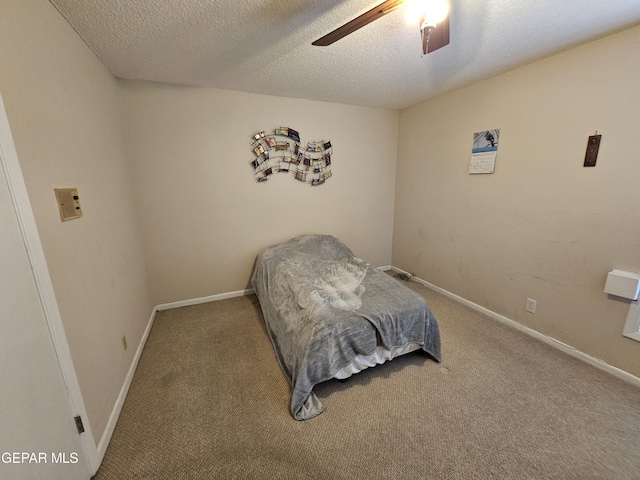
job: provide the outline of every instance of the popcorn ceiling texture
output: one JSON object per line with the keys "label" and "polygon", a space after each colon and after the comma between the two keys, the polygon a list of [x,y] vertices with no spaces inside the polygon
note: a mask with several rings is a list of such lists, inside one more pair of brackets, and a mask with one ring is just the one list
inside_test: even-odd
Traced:
{"label": "popcorn ceiling texture", "polygon": [[193,86],[207,86],[272,95],[385,108],[400,109],[591,40],[640,23],[640,2],[633,0],[606,2],[599,0],[483,0],[452,0],[451,44],[427,56],[422,55],[418,26],[407,24],[401,8],[328,47],[313,47],[311,42],[377,5],[382,0],[328,0],[321,2],[310,0],[99,0],[50,0],[107,67],[116,77]]}

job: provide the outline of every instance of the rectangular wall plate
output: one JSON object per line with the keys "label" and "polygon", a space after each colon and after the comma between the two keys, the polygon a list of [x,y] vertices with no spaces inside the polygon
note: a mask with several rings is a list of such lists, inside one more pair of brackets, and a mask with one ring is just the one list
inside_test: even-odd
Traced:
{"label": "rectangular wall plate", "polygon": [[525,305],[525,310],[531,313],[535,314],[537,305],[537,301],[527,297]]}
{"label": "rectangular wall plate", "polygon": [[82,217],[82,211],[80,205],[78,192],[76,188],[56,188],[54,189],[58,203],[61,220],[66,221]]}

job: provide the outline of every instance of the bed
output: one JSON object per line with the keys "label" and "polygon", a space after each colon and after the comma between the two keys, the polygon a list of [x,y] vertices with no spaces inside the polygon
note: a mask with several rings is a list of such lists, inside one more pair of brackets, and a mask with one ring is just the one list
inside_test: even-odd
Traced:
{"label": "bed", "polygon": [[266,249],[257,256],[251,282],[260,304],[266,327],[280,365],[292,388],[291,413],[296,420],[306,420],[322,413],[325,407],[312,391],[315,385],[333,378],[343,379],[366,368],[371,367],[412,351],[420,349],[437,362],[441,362],[441,348],[439,327],[425,299],[395,279],[358,258],[341,240],[329,235],[304,235]]}

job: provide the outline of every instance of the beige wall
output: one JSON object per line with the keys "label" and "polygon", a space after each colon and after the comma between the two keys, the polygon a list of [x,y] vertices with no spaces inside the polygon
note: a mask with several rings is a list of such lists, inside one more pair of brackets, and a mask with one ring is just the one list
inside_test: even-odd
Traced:
{"label": "beige wall", "polygon": [[[640,58],[636,52],[640,39],[640,28],[634,28],[401,111],[393,247],[393,264],[451,292],[563,342],[640,377],[640,344],[621,335],[629,304],[609,297],[603,291],[607,272],[615,268],[640,272],[640,162],[638,158],[638,126],[640,122]],[[468,175],[473,132],[501,128],[495,174],[489,175]],[[582,167],[588,137],[597,130],[603,137],[596,168]],[[536,314],[524,312],[526,297],[538,300]]]}
{"label": "beige wall", "polygon": [[[329,233],[341,238],[360,256],[375,265],[390,265],[397,140],[398,111],[393,111],[257,95],[216,89],[183,88],[140,82],[122,81],[121,85],[126,114],[127,140],[134,170],[135,186],[155,304],[196,298],[248,288],[255,255],[265,247],[303,233]],[[261,130],[271,131],[280,125],[299,130],[303,146],[313,140],[330,140],[333,146],[332,175],[324,185],[313,187],[294,180],[290,174],[278,173],[265,183],[256,183],[250,163],[253,159],[251,136]]]}
{"label": "beige wall", "polygon": [[[96,442],[101,438],[152,310],[145,270],[120,114],[116,81],[55,9],[45,0],[0,0],[0,66],[0,87],[53,283],[77,374]],[[63,223],[60,220],[54,194],[54,187],[78,187],[84,218]],[[127,335],[129,349],[124,352],[120,338]]]}

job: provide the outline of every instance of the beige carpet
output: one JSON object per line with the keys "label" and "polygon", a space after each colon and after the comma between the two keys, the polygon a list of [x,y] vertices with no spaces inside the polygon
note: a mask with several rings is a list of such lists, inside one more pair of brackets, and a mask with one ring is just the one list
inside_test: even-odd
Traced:
{"label": "beige carpet", "polygon": [[481,479],[640,479],[640,389],[624,382],[413,282],[407,284],[427,299],[441,327],[444,362],[437,364],[418,351],[356,375],[343,383],[333,380],[316,387],[316,393],[328,409],[318,417],[304,422],[294,421],[289,412],[290,390],[278,364],[264,327],[256,296],[248,296],[158,313],[116,428],[96,480],[117,479]]}

